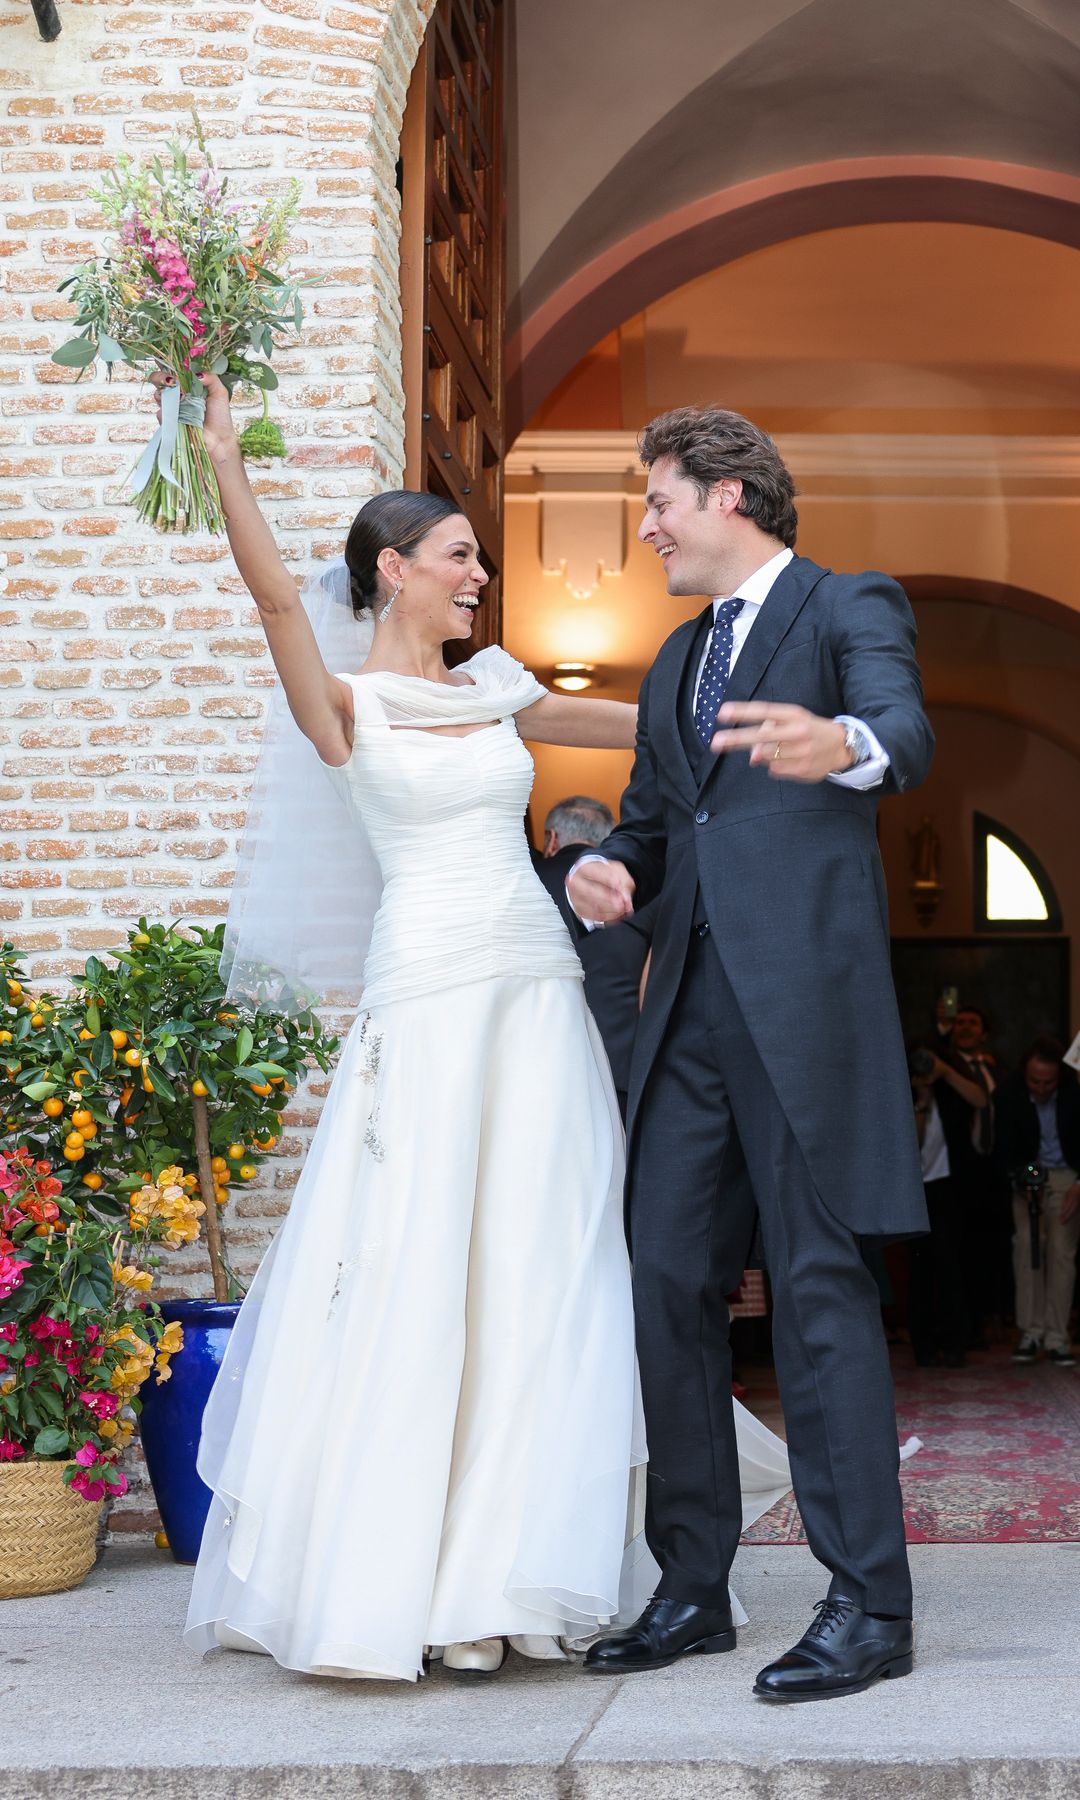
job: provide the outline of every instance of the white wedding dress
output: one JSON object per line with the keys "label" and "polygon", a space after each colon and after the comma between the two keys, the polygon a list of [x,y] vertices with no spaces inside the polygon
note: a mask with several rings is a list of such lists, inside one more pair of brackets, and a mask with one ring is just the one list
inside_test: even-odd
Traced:
{"label": "white wedding dress", "polygon": [[[363,1008],[350,1033],[290,1208],[245,1300],[205,1415],[198,1469],[214,1494],[194,1578],[186,1638],[203,1651],[222,1641],[268,1652],[287,1667],[327,1675],[416,1679],[427,1646],[505,1634],[537,1654],[560,1638],[578,1641],[645,1600],[657,1572],[639,1540],[626,1552],[629,1474],[645,1458],[622,1211],[623,1139],[607,1061],[583,996],[581,967],[557,910],[532,870],[522,823],[534,771],[512,716],[545,691],[504,651],[492,647],[462,666],[462,686],[378,673],[350,677],[356,710],[353,755],[330,775],[377,855],[385,884],[365,968]],[[746,1520],[755,1518],[790,1486],[784,1445],[738,1407]],[[424,728],[482,726],[462,736]]]}

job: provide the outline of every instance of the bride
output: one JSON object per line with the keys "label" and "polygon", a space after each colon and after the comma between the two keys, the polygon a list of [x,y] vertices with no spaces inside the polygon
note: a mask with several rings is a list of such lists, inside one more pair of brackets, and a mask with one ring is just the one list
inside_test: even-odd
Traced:
{"label": "bride", "polygon": [[[361,507],[345,544],[347,597],[322,581],[310,617],[248,486],[222,383],[207,376],[206,442],[216,469],[236,565],[256,603],[297,735],[266,734],[227,938],[231,993],[300,990],[315,968],[362,972],[363,996],[290,1208],[245,1300],[205,1416],[198,1469],[214,1494],[194,1578],[186,1635],[193,1646],[263,1650],[289,1668],[329,1675],[416,1680],[433,1645],[452,1669],[494,1672],[509,1638],[526,1653],[555,1656],[645,1600],[653,1578],[647,1552],[626,1553],[628,1476],[645,1455],[636,1382],[629,1270],[622,1228],[622,1135],[609,1069],[583,994],[581,968],[556,908],[532,870],[522,825],[534,769],[522,740],[613,749],[633,743],[634,707],[552,695],[498,646],[447,670],[443,644],[468,641],[486,578],[468,519],[436,495],[385,493]],[[739,1411],[746,1518],[756,1517],[789,1486],[784,1445]],[[334,817],[339,852],[307,858],[300,833],[288,854],[275,836],[278,793],[311,823]],[[353,637],[354,667],[326,667],[327,620]]]}

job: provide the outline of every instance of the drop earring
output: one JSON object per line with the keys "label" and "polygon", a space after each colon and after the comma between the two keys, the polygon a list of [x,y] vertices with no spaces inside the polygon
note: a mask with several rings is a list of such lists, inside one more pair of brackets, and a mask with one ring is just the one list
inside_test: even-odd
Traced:
{"label": "drop earring", "polygon": [[393,605],[401,590],[400,586],[394,588],[394,590],[386,604],[379,613],[379,622],[385,622],[388,617]]}

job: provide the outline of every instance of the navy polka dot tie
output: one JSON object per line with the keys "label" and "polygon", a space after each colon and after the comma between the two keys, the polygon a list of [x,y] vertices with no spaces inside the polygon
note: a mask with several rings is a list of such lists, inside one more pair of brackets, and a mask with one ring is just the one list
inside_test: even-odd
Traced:
{"label": "navy polka dot tie", "polygon": [[715,609],[715,621],[709,648],[699,686],[694,715],[695,725],[704,745],[708,747],[717,728],[717,714],[724,697],[730,673],[733,644],[733,623],[745,604],[741,596],[719,602]]}

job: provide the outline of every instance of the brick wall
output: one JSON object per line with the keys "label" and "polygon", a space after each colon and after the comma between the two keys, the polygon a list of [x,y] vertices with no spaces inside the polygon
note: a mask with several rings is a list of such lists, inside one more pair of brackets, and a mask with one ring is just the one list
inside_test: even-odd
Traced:
{"label": "brick wall", "polygon": [[[282,382],[274,407],[289,442],[288,460],[253,472],[284,557],[302,574],[313,560],[338,554],[360,498],[402,477],[396,154],[406,84],[433,0],[243,0],[237,4],[60,0],[64,34],[51,46],[39,42],[27,0],[0,0],[0,929],[23,947],[34,979],[53,983],[114,942],[137,916],[214,921],[224,916],[271,671],[255,613],[234,572],[224,541],[156,536],[134,518],[121,480],[154,428],[146,393],[130,373],[82,379],[48,361],[71,311],[54,291],[65,274],[99,247],[98,218],[87,192],[119,149],[141,153],[176,129],[196,104],[216,161],[238,190],[262,196],[296,175],[303,185],[294,266],[324,279],[309,295],[302,341],[275,360]],[[323,1091],[313,1082],[285,1117],[284,1152],[236,1205],[229,1238],[239,1267],[251,1270],[287,1200]],[[169,1261],[177,1287],[206,1291],[200,1255]],[[141,1525],[145,1506],[136,1486],[133,1506],[113,1524]]]}

